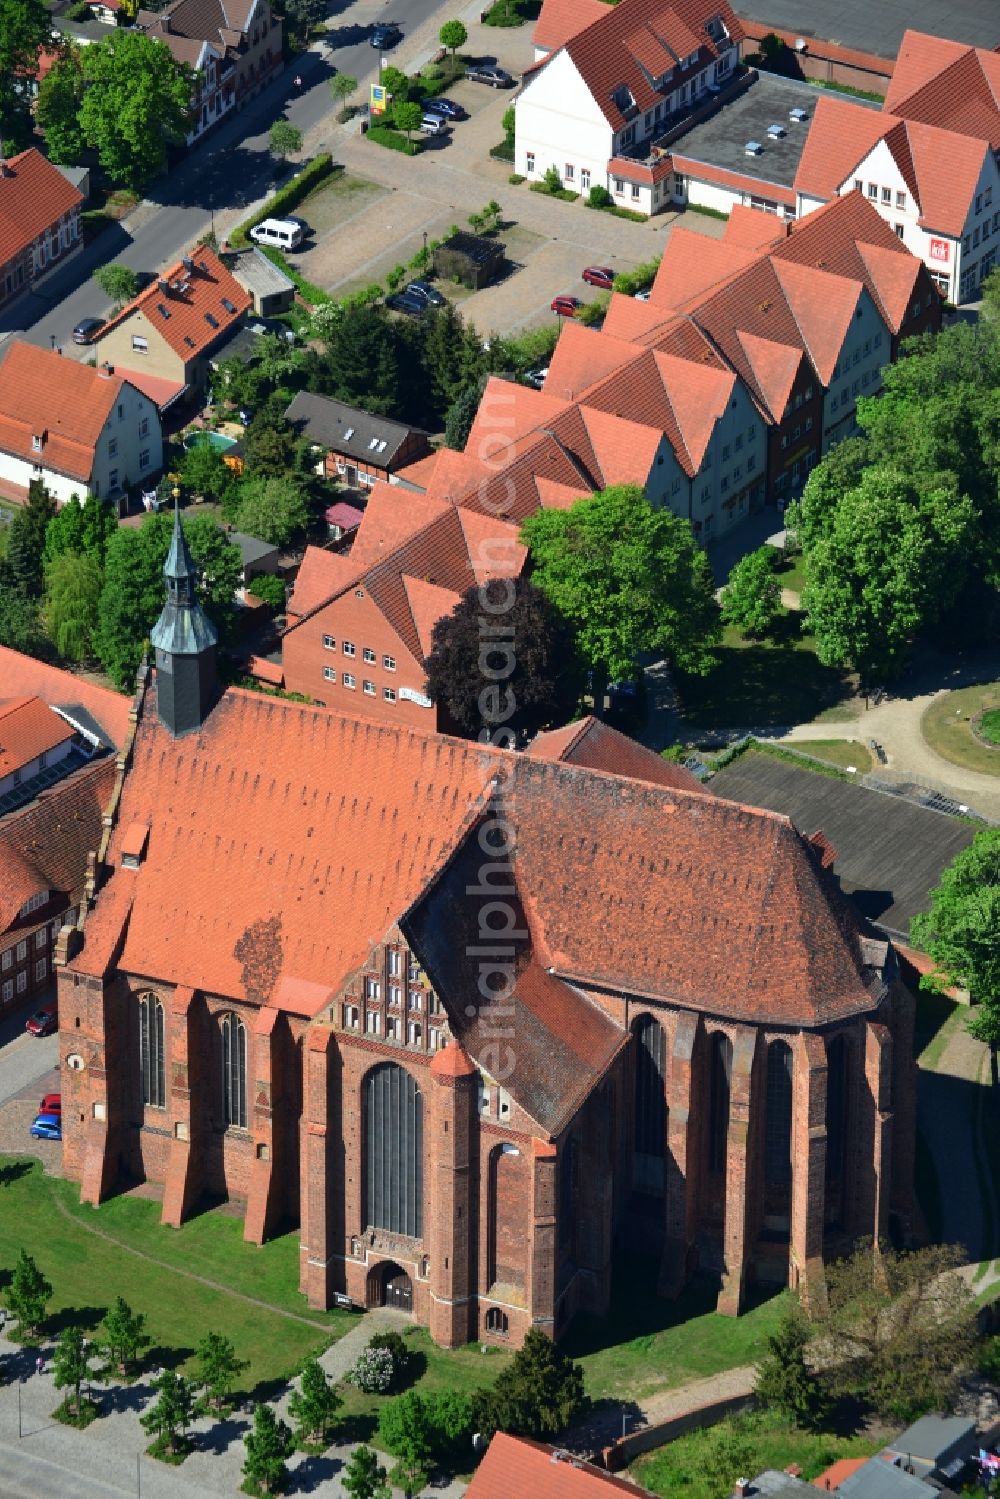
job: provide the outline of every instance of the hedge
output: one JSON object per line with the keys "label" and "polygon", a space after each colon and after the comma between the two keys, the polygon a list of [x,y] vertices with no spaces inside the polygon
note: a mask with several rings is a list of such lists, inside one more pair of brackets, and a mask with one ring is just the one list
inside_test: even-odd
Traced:
{"label": "hedge", "polygon": [[694,212],[723,221],[728,220],[730,216],[728,212],[715,209],[707,206],[695,204],[689,202],[684,205],[685,211]]}
{"label": "hedge", "polygon": [[509,163],[513,163],[515,158],[513,144],[505,140],[497,145],[490,149],[489,155],[493,158],[499,160]]}
{"label": "hedge", "polygon": [[576,201],[580,195],[572,190],[564,188],[554,192],[550,190],[546,183],[542,181],[531,183],[531,191],[545,194],[551,197],[570,202]]}
{"label": "hedge", "polygon": [[316,306],[334,299],[326,291],[305,279],[285,257],[281,252],[271,247],[260,247],[264,255],[293,282],[302,299],[311,306]]}
{"label": "hedge", "polygon": [[370,126],[367,132],[367,139],[387,148],[398,151],[411,156],[417,154],[421,146],[416,142],[408,140],[402,133],[387,126]]}
{"label": "hedge", "polygon": [[249,240],[249,231],[269,217],[279,217],[282,213],[295,207],[335,170],[332,158],[329,153],[323,153],[312,160],[285,185],[268,198],[263,207],[237,227],[228,237],[230,245],[239,248],[245,247]]}
{"label": "hedge", "polygon": [[659,256],[647,262],[639,264],[631,270],[616,275],[614,279],[614,290],[625,295],[633,295],[638,291],[643,290],[650,286],[655,279],[660,263]]}

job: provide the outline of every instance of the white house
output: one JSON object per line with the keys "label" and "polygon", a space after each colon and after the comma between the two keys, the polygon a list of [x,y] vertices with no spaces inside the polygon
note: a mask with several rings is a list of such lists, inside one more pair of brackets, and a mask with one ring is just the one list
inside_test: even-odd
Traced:
{"label": "white house", "polygon": [[23,499],[32,480],[41,480],[61,506],[74,495],[118,500],[132,484],[149,482],[162,469],[162,437],[158,410],[153,401],[107,364],[94,368],[23,342],[13,343],[0,366],[0,490],[12,498]]}
{"label": "white house", "polygon": [[[524,176],[537,181],[554,165],[564,186],[586,195],[594,185],[606,188],[620,204],[648,213],[667,206],[669,166],[658,167],[654,143],[690,116],[700,103],[710,103],[736,68],[743,31],[727,0],[620,0],[528,68],[515,105],[515,169]],[[547,0],[538,22],[538,35],[554,37],[570,25],[561,18],[565,0],[555,0],[561,12],[552,26],[546,21]]]}
{"label": "white house", "polygon": [[795,180],[798,215],[807,214],[835,197],[858,191],[869,201],[905,246],[926,265],[938,289],[954,303],[970,300],[996,263],[1000,231],[1000,169],[990,141],[882,112],[876,113],[843,100],[823,96],[816,104],[815,116]]}

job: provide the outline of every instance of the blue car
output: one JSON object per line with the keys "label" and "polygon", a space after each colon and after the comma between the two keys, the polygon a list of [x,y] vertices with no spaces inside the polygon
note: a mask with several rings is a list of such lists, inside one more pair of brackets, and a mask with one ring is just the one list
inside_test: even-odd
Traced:
{"label": "blue car", "polygon": [[30,1135],[36,1138],[58,1141],[62,1140],[61,1125],[61,1116],[47,1113],[42,1113],[36,1117],[30,1129]]}

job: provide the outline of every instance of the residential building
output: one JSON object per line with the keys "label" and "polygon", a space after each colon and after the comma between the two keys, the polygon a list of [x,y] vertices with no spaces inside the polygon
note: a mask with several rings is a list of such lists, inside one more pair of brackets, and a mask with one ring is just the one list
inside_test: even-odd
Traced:
{"label": "residential building", "polygon": [[320,456],[317,471],[351,489],[369,489],[380,479],[394,485],[398,469],[430,453],[429,439],[425,432],[320,395],[300,391],[284,413],[299,435],[308,438],[314,451]]}
{"label": "residential building", "polygon": [[82,246],[80,235],[80,209],[84,200],[80,192],[34,147],[5,160],[0,160],[0,307],[37,285],[50,273],[67,262]]}
{"label": "residential building", "polygon": [[510,1499],[514,1496],[529,1496],[533,1499],[613,1499],[628,1494],[634,1499],[649,1499],[649,1492],[596,1466],[563,1449],[498,1432],[494,1436],[467,1490],[467,1499]]}
{"label": "residential building", "polygon": [[861,1238],[908,1231],[916,1106],[912,998],[899,982],[892,946],[872,939],[823,867],[822,854],[786,820],[685,788],[660,758],[623,739],[605,726],[571,726],[525,754],[234,688],[220,694],[214,679],[214,636],[196,601],[194,571],[178,528],[167,564],[168,602],[153,632],[157,674],[142,686],[101,849],[95,896],[58,941],[64,1173],[96,1204],[129,1179],[162,1185],[162,1221],[179,1225],[206,1195],[243,1204],[245,1238],[260,1243],[290,1219],[301,1226],[301,1290],[313,1308],[335,1299],[410,1309],[440,1345],[519,1344],[530,1327],[560,1337],[578,1313],[606,1313],[617,1245],[639,1239],[661,1260],[660,1292],[675,1295],[696,1268],[716,1276],[721,1312],[737,1314],[752,1283],[796,1286],[809,1302],[824,1295],[824,1259]]}
{"label": "residential building", "polygon": [[237,601],[241,604],[247,603],[247,595],[253,596],[253,578],[260,576],[277,576],[280,570],[280,551],[278,547],[257,537],[229,529],[228,540],[240,550],[242,562],[241,574],[236,593]]}
{"label": "residential building", "polygon": [[189,44],[208,44],[206,73],[212,76],[201,84],[199,102],[201,112],[196,135],[219,119],[231,108],[239,109],[272,81],[282,69],[282,19],[274,13],[266,0],[202,0],[174,0],[158,12],[139,11],[136,23],[148,34],[161,39],[180,59],[194,65]]}
{"label": "residential building", "polygon": [[670,164],[653,163],[654,144],[680,130],[704,106],[713,108],[736,73],[742,29],[727,0],[627,0],[598,14],[586,8],[580,15],[594,18],[575,33],[564,0],[555,0],[555,15],[546,16],[554,0],[547,0],[538,21],[537,38],[566,38],[525,71],[524,83],[516,99],[515,169],[527,178],[538,181],[554,165],[564,186],[586,195],[594,185],[608,189],[618,203],[649,214],[667,206],[671,198]]}
{"label": "residential building", "polygon": [[142,291],[104,326],[95,345],[99,362],[106,361],[118,367],[131,381],[152,394],[161,409],[192,392],[204,390],[213,356],[240,327],[252,299],[212,250],[201,244]]}
{"label": "residential building", "polygon": [[916,1476],[932,1487],[956,1487],[967,1464],[976,1456],[980,1443],[976,1422],[961,1416],[948,1416],[929,1413],[919,1418],[888,1445],[881,1455],[894,1465]]}
{"label": "residential building", "polygon": [[104,363],[95,368],[18,340],[11,345],[0,366],[0,489],[9,498],[23,502],[33,479],[42,481],[60,505],[76,495],[83,499],[89,494],[115,503],[124,497],[130,485],[152,479],[162,470],[162,438],[158,407],[128,377]]}
{"label": "residential building", "polygon": [[190,68],[195,76],[191,102],[191,128],[186,137],[186,143],[190,146],[236,107],[236,91],[237,73],[235,61],[222,41],[211,42],[205,38],[182,35],[174,31],[167,13],[155,15],[140,13],[137,22],[151,37],[165,45],[174,59]]}

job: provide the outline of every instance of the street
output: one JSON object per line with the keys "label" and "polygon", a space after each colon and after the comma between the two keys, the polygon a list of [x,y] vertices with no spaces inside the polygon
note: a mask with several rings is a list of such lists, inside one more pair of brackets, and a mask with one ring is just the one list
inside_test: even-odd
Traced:
{"label": "street", "polygon": [[[328,118],[333,126],[334,105],[327,85],[336,72],[344,72],[360,80],[359,100],[378,69],[378,55],[367,40],[374,21],[394,20],[403,30],[403,41],[387,58],[407,60],[407,38],[437,10],[441,0],[357,0],[340,8],[333,6],[325,37],[293,60],[266,91],[195,146],[176,168],[148,186],[146,200],[130,215],[127,224],[114,225],[36,292],[18,300],[0,320],[0,355],[10,333],[44,347],[53,343],[75,357],[87,357],[88,350],[73,347],[71,330],[83,317],[106,317],[112,305],[91,278],[95,267],[115,260],[138,271],[155,272],[174,261],[211,227],[214,213],[224,218],[227,229],[243,208],[264,196],[279,169],[267,146],[270,125],[283,114],[304,134]],[[304,80],[301,93],[293,87],[296,74]]]}

